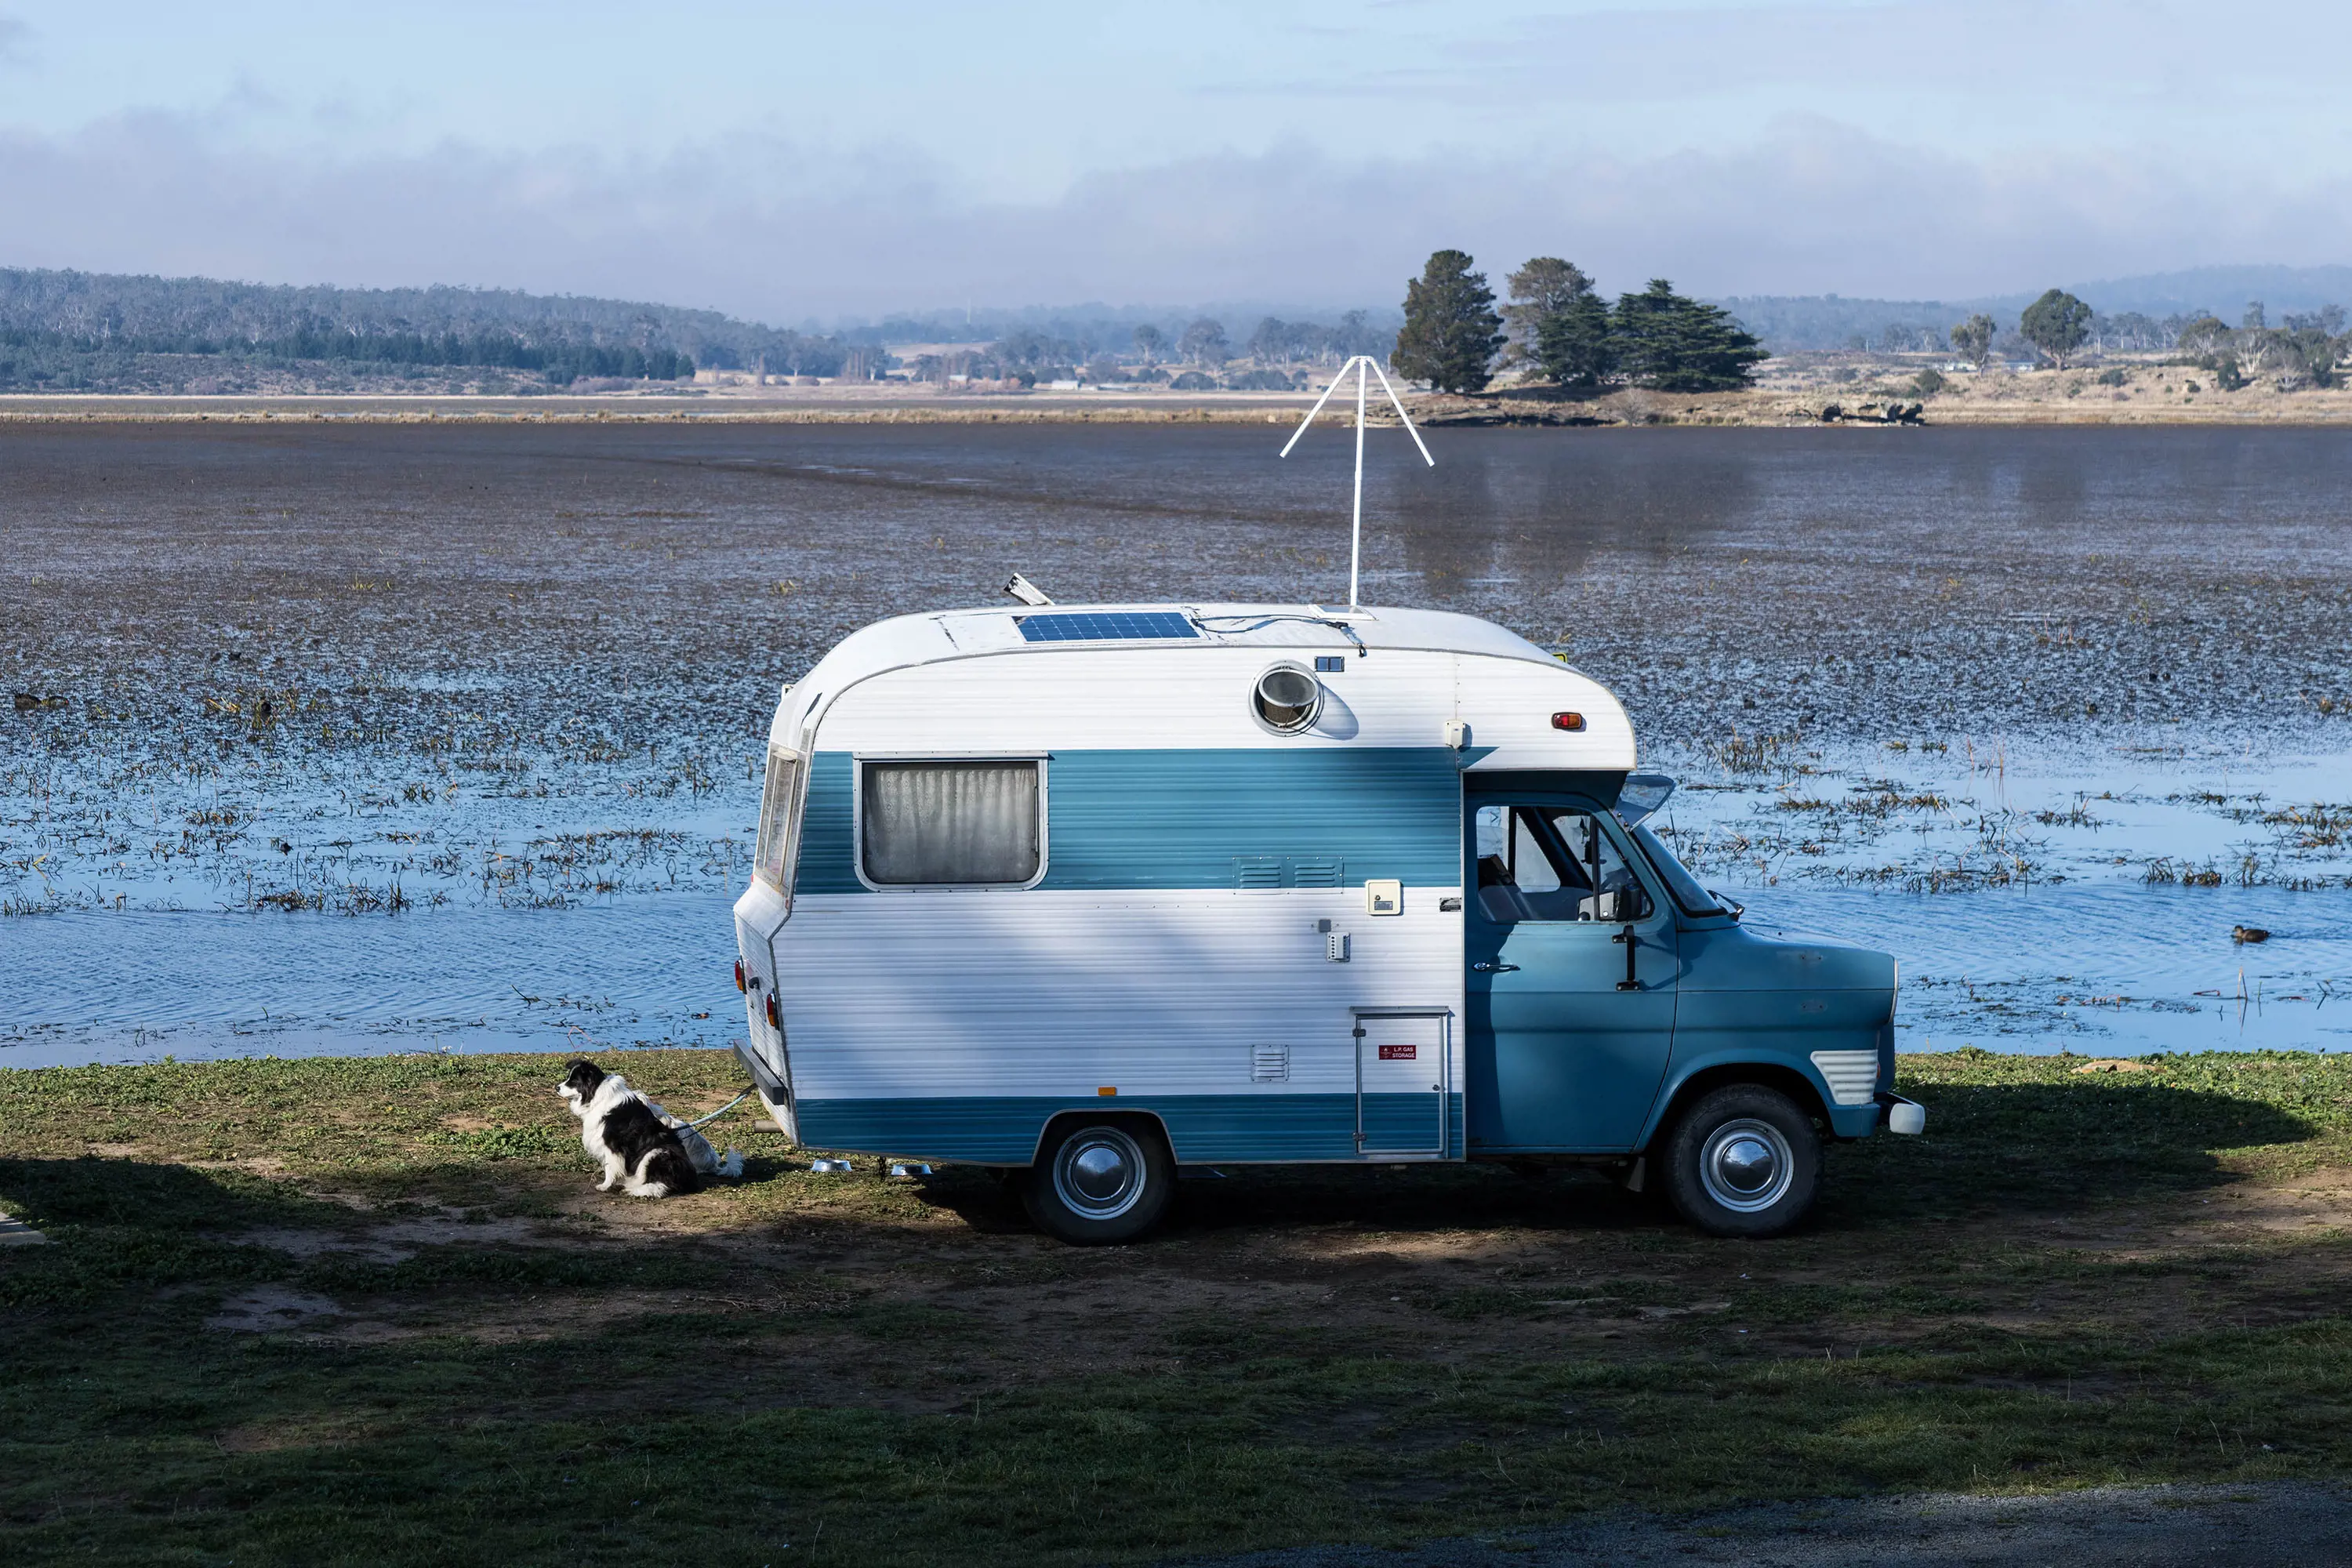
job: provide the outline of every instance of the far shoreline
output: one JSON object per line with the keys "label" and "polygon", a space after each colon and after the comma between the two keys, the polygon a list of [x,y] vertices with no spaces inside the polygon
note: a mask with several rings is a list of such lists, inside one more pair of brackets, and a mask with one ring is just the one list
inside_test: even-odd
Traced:
{"label": "far shoreline", "polygon": [[[1315,405],[1313,392],[1145,394],[1132,392],[946,395],[827,389],[796,395],[725,396],[664,394],[535,395],[234,394],[228,395],[0,394],[0,426],[110,424],[573,425],[578,424],[909,425],[1284,425],[1297,422]],[[1417,392],[1405,399],[1415,422],[1433,427],[1612,428],[1682,426],[1782,428],[1913,428],[1943,426],[2258,427],[2352,427],[2352,389],[2310,390],[2289,395],[2258,389],[2164,398],[2115,391],[2063,372],[2002,376],[1949,394],[1920,397],[1902,387],[1759,386],[1744,391],[1696,394],[1626,389],[1580,397],[1513,388],[1472,396]],[[1347,398],[1335,397],[1323,408],[1322,423],[1345,426],[1354,415]],[[1369,424],[1393,424],[1393,417],[1376,412]]]}

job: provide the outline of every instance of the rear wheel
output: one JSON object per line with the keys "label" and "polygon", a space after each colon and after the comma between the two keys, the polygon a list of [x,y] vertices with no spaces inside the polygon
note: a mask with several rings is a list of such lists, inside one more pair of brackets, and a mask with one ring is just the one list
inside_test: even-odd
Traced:
{"label": "rear wheel", "polygon": [[1819,1137],[1811,1121],[1790,1097],[1760,1084],[1734,1084],[1706,1093],[1680,1118],[1664,1146],[1665,1184],[1675,1206],[1689,1222],[1709,1235],[1763,1238],[1783,1233],[1799,1222],[1811,1205],[1817,1188],[1821,1159]]}
{"label": "rear wheel", "polygon": [[1073,1245],[1108,1245],[1129,1241],[1149,1230],[1163,1215],[1174,1185],[1174,1163],[1165,1142],[1154,1127],[1124,1120],[1073,1122],[1062,1127],[1026,1174],[1023,1188],[1024,1206],[1040,1229]]}

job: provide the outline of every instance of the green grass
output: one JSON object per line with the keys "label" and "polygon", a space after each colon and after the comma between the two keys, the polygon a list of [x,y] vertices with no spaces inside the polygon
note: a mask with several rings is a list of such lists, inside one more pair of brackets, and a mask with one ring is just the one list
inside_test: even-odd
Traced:
{"label": "green grass", "polygon": [[[953,1170],[931,1186],[808,1174],[804,1156],[737,1110],[713,1130],[751,1156],[743,1186],[651,1205],[596,1194],[552,1084],[557,1058],[408,1058],[0,1072],[0,1205],[46,1229],[54,1245],[0,1252],[0,1560],[215,1563],[641,1562],[652,1554],[750,1563],[1129,1562],[1313,1541],[1386,1542],[1530,1526],[1595,1507],[1680,1510],[1777,1496],[2341,1477],[2352,1458],[2351,1062],[2293,1054],[2155,1058],[2157,1072],[2079,1076],[2079,1058],[1906,1058],[1903,1087],[1930,1106],[1930,1135],[1835,1149],[1817,1222],[1773,1244],[1710,1242],[1597,1181],[1465,1169],[1248,1172],[1188,1187],[1165,1235],[1132,1248],[1074,1252],[1034,1237],[993,1180]],[[681,1112],[713,1109],[735,1091],[728,1058],[632,1052],[618,1064]]]}

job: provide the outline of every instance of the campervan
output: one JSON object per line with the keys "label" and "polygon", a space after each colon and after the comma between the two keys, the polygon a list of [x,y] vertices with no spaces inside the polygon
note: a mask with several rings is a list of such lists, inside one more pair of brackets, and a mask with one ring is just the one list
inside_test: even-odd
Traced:
{"label": "campervan", "polygon": [[749,1033],[740,1054],[775,1124],[803,1146],[1003,1169],[1044,1230],[1076,1244],[1124,1241],[1153,1225],[1184,1167],[1466,1161],[1600,1166],[1635,1190],[1661,1186],[1691,1223],[1720,1236],[1768,1236],[1790,1226],[1813,1201],[1825,1144],[1924,1126],[1924,1110],[1893,1092],[1896,964],[1886,953],[1760,936],[1681,865],[1647,820],[1673,786],[1641,772],[1625,709],[1601,683],[1507,629],[1465,616],[1414,609],[1186,604],[1083,606],[1032,604],[900,616],[854,633],[785,691],[771,728],[753,875],[734,910]]}

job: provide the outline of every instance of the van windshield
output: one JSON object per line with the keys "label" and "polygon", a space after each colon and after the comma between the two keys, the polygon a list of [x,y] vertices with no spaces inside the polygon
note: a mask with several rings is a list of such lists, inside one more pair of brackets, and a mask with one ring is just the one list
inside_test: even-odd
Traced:
{"label": "van windshield", "polygon": [[1697,916],[1727,913],[1720,901],[1702,886],[1644,823],[1635,823],[1629,831],[1668,887],[1675,901],[1687,915]]}

